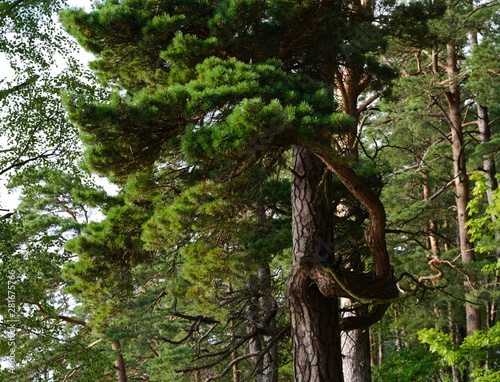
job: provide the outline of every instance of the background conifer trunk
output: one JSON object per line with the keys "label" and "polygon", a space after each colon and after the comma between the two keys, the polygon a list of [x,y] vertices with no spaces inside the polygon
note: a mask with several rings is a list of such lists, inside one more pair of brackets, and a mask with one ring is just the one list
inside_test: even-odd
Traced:
{"label": "background conifer trunk", "polygon": [[[448,115],[450,127],[451,131],[454,175],[455,179],[455,199],[457,211],[457,228],[459,237],[458,241],[461,252],[461,259],[464,264],[470,263],[475,261],[475,251],[470,239],[466,224],[469,219],[467,209],[467,205],[470,199],[470,182],[467,172],[464,139],[464,133],[462,124],[461,97],[459,85],[454,82],[454,76],[459,73],[458,62],[458,56],[456,48],[451,42],[447,46],[447,63],[446,68],[449,79],[453,81],[453,83],[445,93],[449,108]],[[470,303],[465,303],[467,335],[472,335],[474,331],[481,329],[481,313],[478,307]],[[472,287],[468,281],[465,281],[466,299]]]}
{"label": "background conifer trunk", "polygon": [[128,380],[126,372],[125,362],[123,356],[121,349],[121,344],[119,340],[115,340],[111,342],[111,344],[112,350],[116,352],[116,356],[117,358],[114,363],[114,367],[116,371],[117,375],[117,381],[120,382],[127,382]]}

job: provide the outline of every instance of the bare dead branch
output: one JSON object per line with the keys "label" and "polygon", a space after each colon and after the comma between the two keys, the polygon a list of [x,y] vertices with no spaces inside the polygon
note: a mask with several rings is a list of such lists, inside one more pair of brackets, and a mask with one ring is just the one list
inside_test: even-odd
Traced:
{"label": "bare dead branch", "polygon": [[82,368],[88,366],[86,365],[79,365],[71,370],[71,371],[66,374],[62,380],[62,382],[68,381],[78,370]]}
{"label": "bare dead branch", "polygon": [[103,341],[102,337],[101,339],[99,339],[88,345],[87,348],[90,348],[102,342]]}
{"label": "bare dead branch", "polygon": [[382,121],[363,121],[363,125],[384,125],[390,123],[394,121],[394,119],[390,118]]}
{"label": "bare dead branch", "polygon": [[193,322],[188,332],[182,339],[178,340],[177,341],[168,339],[164,337],[159,337],[161,340],[170,344],[178,345],[183,343],[184,342],[196,331],[199,324],[199,321],[195,321],[197,322]]}
{"label": "bare dead branch", "polygon": [[207,338],[210,334],[219,324],[219,322],[213,324],[205,334],[199,338],[199,339],[194,346],[199,346],[201,342]]}
{"label": "bare dead branch", "polygon": [[467,16],[468,17],[472,16],[475,13],[484,8],[490,8],[488,7],[498,6],[498,1],[496,0],[491,0],[491,1],[484,3],[475,7]]}
{"label": "bare dead branch", "polygon": [[62,315],[54,315],[47,311],[40,303],[36,302],[33,302],[25,301],[23,302],[31,305],[35,305],[38,309],[38,313],[39,312],[45,315],[50,318],[56,319],[72,324],[82,326],[88,329],[91,329],[85,321],[70,317]]}
{"label": "bare dead branch", "polygon": [[259,352],[252,352],[254,353],[249,353],[238,357],[232,360],[224,370],[220,373],[214,376],[212,376],[206,379],[205,382],[208,382],[216,380],[221,378],[224,376],[231,370],[232,366],[236,364],[245,359],[246,359],[257,356],[261,353]]}
{"label": "bare dead branch", "polygon": [[219,323],[221,322],[211,317],[199,316],[192,316],[184,314],[175,311],[170,314],[170,315],[176,317],[182,318],[191,321],[198,321],[196,322],[211,324]]}
{"label": "bare dead branch", "polygon": [[363,104],[360,105],[358,109],[358,113],[360,113],[367,110],[368,107],[376,100],[380,97],[380,93],[376,93],[364,101]]}
{"label": "bare dead branch", "polygon": [[455,177],[448,182],[439,190],[428,198],[423,200],[430,201],[431,201],[435,199],[447,190],[450,186],[454,184],[455,180]]}

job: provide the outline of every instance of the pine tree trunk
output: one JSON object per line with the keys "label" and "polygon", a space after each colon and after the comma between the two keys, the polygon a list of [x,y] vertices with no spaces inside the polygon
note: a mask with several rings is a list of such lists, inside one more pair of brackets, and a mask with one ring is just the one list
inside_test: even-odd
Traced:
{"label": "pine tree trunk", "polygon": [[[240,382],[240,372],[238,363],[235,363],[232,367],[232,382]],[[236,357],[235,358],[238,356],[235,354]]]}
{"label": "pine tree trunk", "polygon": [[384,344],[382,334],[382,328],[380,328],[378,335],[378,342],[377,351],[378,357],[377,355],[378,361],[378,365],[380,365],[383,363],[384,359]]}
{"label": "pine tree trunk", "polygon": [[[232,367],[232,382],[240,382],[240,376],[241,372],[240,371],[239,365],[238,363],[234,363]],[[238,357],[238,351],[237,349],[233,351],[232,355],[233,359],[237,359]],[[231,330],[231,336],[233,336],[235,335],[234,330]],[[234,321],[231,321],[231,327],[234,327]]]}
{"label": "pine tree trunk", "polygon": [[192,378],[191,378],[193,382],[201,382],[201,375],[200,377],[201,372],[198,370],[199,371],[194,371],[192,375]]}
{"label": "pine tree trunk", "polygon": [[[489,189],[486,193],[489,205],[494,203],[493,196],[493,191],[498,188],[498,182],[496,178],[497,173],[494,155],[489,154],[483,155],[483,169],[488,180]],[[477,102],[476,104],[477,108],[479,137],[482,144],[490,142],[491,138],[491,133],[488,108]],[[470,46],[472,50],[478,45],[477,34],[471,33],[469,36]],[[495,239],[500,239],[500,232],[497,230],[495,234]],[[491,219],[494,224],[497,218],[497,217],[492,215]],[[497,257],[500,256],[500,248],[497,251]]]}
{"label": "pine tree trunk", "polygon": [[393,311],[394,315],[394,332],[395,340],[394,338],[396,349],[399,353],[403,348],[402,343],[403,343],[400,329],[398,325],[398,317],[399,317],[398,313],[398,309],[394,309]]}
{"label": "pine tree trunk", "polygon": [[[455,182],[454,186],[457,215],[459,242],[462,263],[467,264],[475,261],[475,251],[470,239],[466,224],[469,219],[467,207],[470,197],[470,189],[469,178],[467,173],[464,140],[464,133],[462,125],[461,98],[459,85],[455,83],[454,77],[459,73],[456,47],[452,44],[447,44],[447,50],[448,58],[447,67],[448,77],[454,81],[445,94],[448,103],[450,127],[451,131],[453,163]],[[481,329],[481,313],[478,307],[470,303],[465,303],[467,335],[472,335],[475,330]],[[467,297],[472,288],[470,282],[466,281],[464,285]]]}
{"label": "pine tree trunk", "polygon": [[[498,187],[498,183],[496,178],[497,172],[494,156],[490,154],[483,155],[483,169],[487,177],[489,188],[486,193],[489,204],[494,204],[493,193]],[[491,131],[489,123],[489,119],[488,108],[477,103],[478,115],[478,126],[480,139],[481,143],[488,143],[491,139]],[[495,235],[495,239],[500,241],[500,233],[497,228]],[[492,215],[491,220],[494,224],[496,221],[498,216]],[[500,257],[500,249],[498,249],[496,255]]]}
{"label": "pine tree trunk", "polygon": [[126,371],[125,364],[122,352],[121,351],[121,345],[119,340],[115,340],[111,342],[112,350],[115,351],[117,358],[115,362],[114,363],[114,367],[116,371],[117,375],[117,381],[120,382],[126,382],[128,381]]}
{"label": "pine tree trunk", "polygon": [[[486,175],[489,188],[486,192],[488,202],[490,205],[494,203],[493,193],[498,187],[498,183],[496,178],[497,172],[494,157],[490,154],[483,155],[483,169]],[[481,105],[477,102],[478,116],[478,126],[481,144],[488,143],[491,139],[491,132],[489,122],[489,115],[487,107]],[[491,328],[495,322],[495,301],[486,303],[486,313],[485,322],[488,328]],[[488,284],[493,284],[496,288],[499,279],[497,271],[492,280],[488,280]],[[495,240],[500,241],[500,230],[496,227],[494,235]],[[493,224],[495,224],[498,218],[494,213],[489,217]],[[496,257],[500,258],[500,248],[496,248]],[[488,357],[487,363],[490,362],[491,357]]]}
{"label": "pine tree trunk", "polygon": [[[254,295],[249,308],[249,315],[251,323],[248,328],[249,333],[259,329],[270,332],[276,331],[276,320],[274,315],[276,310],[276,304],[274,299],[271,294],[271,274],[269,266],[264,266],[258,269],[256,276],[253,280],[254,285],[252,287]],[[265,354],[252,358],[255,366],[255,382],[278,382],[278,352],[277,345],[273,345]],[[249,349],[251,353],[258,352],[262,352],[273,338],[272,336],[263,334],[255,337],[250,340]]]}
{"label": "pine tree trunk", "polygon": [[[263,326],[270,331],[276,331],[277,327],[277,323],[275,315],[277,307],[276,302],[271,294],[271,272],[269,266],[258,269],[259,280],[261,281],[261,288],[262,296],[260,300],[260,306],[265,322],[263,322]],[[277,344],[274,344],[266,353],[262,358],[263,367],[262,378],[256,382],[278,382],[278,366],[279,368],[278,349]],[[273,338],[272,336],[266,335],[262,335],[263,341],[266,347]]]}
{"label": "pine tree trunk", "polygon": [[[491,132],[490,125],[488,108],[477,102],[476,104],[477,108],[479,137],[482,144],[488,143],[491,139]],[[495,176],[497,174],[494,156],[486,154],[483,158],[483,168],[490,184],[490,189],[487,193],[488,203],[493,203],[492,192],[493,191],[498,188],[498,183]],[[477,33],[471,33],[469,36],[470,48],[473,50],[478,44]]]}
{"label": "pine tree trunk", "polygon": [[290,308],[295,378],[295,382],[343,382],[339,321],[338,302],[336,298],[327,298],[323,296],[308,275],[307,268],[302,266],[308,262],[332,262],[333,258],[331,221],[332,217],[329,182],[325,173],[325,167],[313,154],[303,148],[294,145],[292,162],[293,174],[292,194],[293,232],[293,267],[287,287]]}
{"label": "pine tree trunk", "polygon": [[370,366],[373,367],[378,365],[377,343],[376,340],[375,335],[373,330],[369,330],[370,350]]}
{"label": "pine tree trunk", "polygon": [[[495,177],[497,173],[495,163],[494,156],[486,154],[483,158],[483,169],[485,172],[489,183],[490,189],[487,193],[488,203],[493,203],[492,191],[498,188],[498,183]],[[491,139],[491,131],[489,121],[489,117],[488,108],[477,103],[478,115],[478,126],[480,138],[481,143],[488,143]]]}
{"label": "pine tree trunk", "polygon": [[[368,328],[362,328],[341,332],[343,363],[343,373],[345,381],[354,382],[371,382],[370,348],[370,334]],[[351,301],[348,299],[342,299],[342,305],[347,306],[351,305]],[[356,312],[352,313],[347,313],[343,315],[345,316],[357,313]]]}
{"label": "pine tree trunk", "polygon": [[[496,177],[497,171],[494,156],[490,154],[483,155],[483,169],[487,178],[489,188],[486,193],[488,204],[494,204],[493,193],[498,187],[498,182]],[[480,141],[483,145],[491,141],[491,132],[488,107],[482,105],[476,102],[478,118],[478,126]],[[491,301],[486,304],[486,316],[485,320],[487,328],[491,328],[496,322],[496,301]],[[472,50],[478,45],[477,33],[470,33],[470,44]],[[492,284],[496,287],[498,284],[498,274],[493,276]],[[500,241],[500,231],[495,228],[495,240]],[[498,218],[498,217],[492,214],[490,218],[494,224]],[[498,259],[500,256],[500,248],[497,248],[496,253]]]}
{"label": "pine tree trunk", "polygon": [[[451,302],[447,302],[448,320],[448,326],[450,334],[451,340],[452,345],[459,345],[462,341],[456,324],[454,321],[452,313],[453,309]],[[452,382],[463,382],[462,374],[458,365],[451,365]]]}
{"label": "pine tree trunk", "polygon": [[[438,241],[436,236],[438,229],[436,218],[432,217],[429,221],[427,230],[428,234],[426,238],[426,249],[429,249],[433,255],[439,255],[440,251]],[[428,200],[431,196],[431,186],[428,180],[428,171],[421,171],[419,172],[424,179],[423,190],[422,196],[423,200]]]}

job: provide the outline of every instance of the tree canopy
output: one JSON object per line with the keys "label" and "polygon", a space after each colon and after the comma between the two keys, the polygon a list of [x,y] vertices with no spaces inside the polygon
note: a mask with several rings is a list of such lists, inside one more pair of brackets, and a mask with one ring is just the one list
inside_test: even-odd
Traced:
{"label": "tree canopy", "polygon": [[[77,380],[211,381],[252,379],[258,382],[404,380],[494,381],[498,376],[498,192],[497,183],[498,3],[329,1],[193,0],[96,0],[91,11],[64,9],[59,15],[65,30],[96,58],[90,65],[100,89],[70,60],[69,69],[55,75],[51,70],[54,52],[68,56],[72,44],[55,29],[53,14],[63,3],[15,1],[0,6],[6,17],[1,25],[24,38],[1,38],[0,45],[17,73],[0,91],[5,111],[2,127],[12,144],[2,152],[0,171],[10,175],[10,187],[22,189],[21,204],[13,215],[0,220],[5,302],[15,294],[15,315],[24,321],[8,327],[9,303],[3,307],[4,351],[17,353],[16,369],[30,379]],[[87,170],[105,177],[120,190],[113,196],[94,184]],[[5,380],[20,380],[10,369],[2,370]],[[31,356],[32,345],[45,351]]]}

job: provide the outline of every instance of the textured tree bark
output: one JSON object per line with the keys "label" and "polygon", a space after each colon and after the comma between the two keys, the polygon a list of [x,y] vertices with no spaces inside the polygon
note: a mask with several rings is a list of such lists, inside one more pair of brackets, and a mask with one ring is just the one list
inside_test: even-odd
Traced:
{"label": "textured tree bark", "polygon": [[[461,100],[460,88],[454,79],[458,72],[459,74],[457,53],[454,44],[447,44],[447,51],[448,59],[446,67],[448,77],[454,81],[445,93],[449,108],[448,115],[451,132],[453,162],[455,182],[454,186],[457,215],[459,242],[462,263],[466,264],[475,261],[475,251],[470,239],[466,224],[469,219],[467,207],[470,197],[470,187],[469,178],[467,173],[464,140],[464,133],[462,125]],[[481,329],[481,312],[478,306],[469,303],[465,303],[466,315],[466,319],[467,335],[472,335],[474,331]],[[473,287],[470,282],[466,281],[464,285],[467,297],[470,291]]]}
{"label": "textured tree bark", "polygon": [[[488,203],[494,204],[493,193],[498,187],[498,182],[496,178],[497,172],[494,156],[490,154],[483,155],[483,169],[487,177],[489,188],[486,192]],[[491,132],[489,118],[488,108],[477,103],[478,115],[478,126],[480,139],[481,143],[488,143],[491,139]],[[495,232],[495,239],[500,240],[500,233],[498,229]],[[494,215],[491,216],[491,220],[494,224],[498,217]],[[496,257],[500,257],[500,249],[497,249]]]}
{"label": "textured tree bark", "polygon": [[384,342],[382,336],[382,330],[379,330],[378,335],[378,344],[377,351],[378,365],[382,364],[385,358],[384,355],[385,354],[384,349]]}
{"label": "textured tree bark", "polygon": [[111,342],[112,349],[116,352],[117,359],[114,363],[114,365],[117,375],[117,381],[120,382],[126,382],[128,381],[126,371],[125,364],[122,352],[121,351],[121,345],[119,340],[115,340]]}
{"label": "textured tree bark", "polygon": [[398,296],[398,292],[390,264],[385,237],[386,220],[385,209],[379,198],[367,184],[346,164],[344,159],[330,145],[322,144],[319,136],[314,143],[306,142],[306,147],[320,159],[332,173],[336,175],[353,196],[360,202],[369,214],[370,221],[365,233],[365,240],[373,259],[373,271],[363,272],[353,268],[342,269],[338,263],[332,268],[328,262],[317,261],[304,261],[303,265],[309,268],[309,274],[325,297],[346,297],[355,299],[361,302],[370,304],[377,302],[370,311],[367,317],[349,317],[342,325],[341,330],[349,330],[366,327],[372,325],[381,319],[390,301]]}
{"label": "textured tree bark", "polygon": [[[438,229],[436,218],[432,217],[429,222],[427,230],[428,234],[426,238],[426,249],[429,249],[433,255],[439,255],[440,251],[438,241],[436,236]],[[430,184],[428,180],[428,171],[419,171],[419,173],[424,179],[422,196],[423,200],[428,200],[431,196],[431,188]]]}
{"label": "textured tree bark", "polygon": [[[253,287],[255,295],[252,299],[249,309],[249,315],[251,318],[251,324],[248,328],[249,332],[261,329],[270,332],[276,331],[276,320],[275,315],[276,307],[276,303],[271,294],[271,276],[269,266],[258,268]],[[278,382],[278,352],[277,345],[272,345],[265,353],[252,358],[255,366],[255,382]],[[250,340],[249,349],[251,353],[263,352],[274,337],[266,335],[259,335]]]}
{"label": "textured tree bark", "polygon": [[[368,327],[341,332],[343,363],[343,373],[345,381],[354,382],[371,382],[371,368],[370,361],[371,357],[370,346],[370,337],[369,328]],[[347,299],[342,299],[342,306],[348,306],[351,304],[351,300]],[[344,315],[354,315],[358,312],[348,313]]]}
{"label": "textured tree bark", "polygon": [[[241,371],[240,373],[239,363],[235,362],[232,367],[232,382],[240,382],[241,378],[240,377]],[[239,358],[238,349],[235,349],[232,354],[232,356],[233,360]],[[234,321],[231,321],[230,326],[231,324],[231,337],[235,335],[234,329],[233,331],[234,325]]]}
{"label": "textured tree bark", "polygon": [[[277,307],[276,302],[271,294],[271,274],[269,266],[258,270],[259,279],[261,280],[262,292],[262,296],[260,300],[260,305],[261,309],[265,314],[265,319],[264,326],[270,328],[271,332],[277,329],[277,323],[275,314]],[[276,343],[267,352],[263,357],[262,363],[264,367],[263,366],[262,378],[256,382],[278,382],[278,367],[279,363],[278,354],[278,348]],[[263,335],[263,342],[267,347],[269,343],[274,337]]]}
{"label": "textured tree bark", "polygon": [[[490,184],[490,190],[487,192],[488,202],[493,204],[492,191],[498,188],[498,183],[495,177],[497,173],[495,161],[493,155],[487,154],[483,157],[483,168]],[[491,139],[491,133],[488,108],[477,103],[478,115],[478,126],[480,139],[481,143],[488,143]]]}
{"label": "textured tree bark", "polygon": [[[451,302],[447,302],[448,323],[448,327],[451,339],[453,345],[460,345],[463,340],[460,335],[457,325],[453,317],[453,308]],[[458,365],[451,365],[452,382],[464,382],[463,376]]]}
{"label": "textured tree bark", "polygon": [[306,149],[293,145],[292,170],[293,175],[292,194],[293,234],[293,268],[287,286],[287,291],[290,307],[292,340],[294,351],[295,382],[343,382],[338,305],[337,298],[328,298],[323,295],[310,277],[307,263],[332,263],[333,257],[331,221],[332,217],[329,181],[325,173],[325,167],[318,158]]}
{"label": "textured tree bark", "polygon": [[[488,181],[489,188],[486,192],[488,204],[494,204],[493,193],[498,187],[497,174],[497,170],[494,156],[491,154],[485,154],[483,157],[483,169]],[[480,142],[483,144],[490,142],[491,138],[491,132],[488,108],[477,102],[478,126]],[[486,316],[485,321],[488,328],[492,327],[496,321],[496,301],[492,301],[486,303]],[[473,50],[477,46],[478,42],[476,33],[470,33],[470,45]],[[500,230],[495,229],[495,239],[500,241]],[[498,285],[499,278],[497,274],[492,281],[493,284]],[[492,214],[490,218],[493,223],[497,222],[498,217]],[[497,248],[496,253],[498,259],[500,256],[500,248]]]}
{"label": "textured tree bark", "polygon": [[[489,112],[487,107],[478,102],[476,104],[478,117],[477,124],[478,122],[479,137],[482,144],[489,142],[491,139],[491,131],[489,117]],[[483,168],[489,183],[490,188],[487,192],[488,203],[493,203],[492,192],[498,188],[498,183],[495,177],[497,173],[494,156],[490,154],[483,155]],[[469,36],[470,48],[474,50],[478,43],[477,34],[472,32]],[[492,221],[496,220],[496,217],[492,217]]]}

